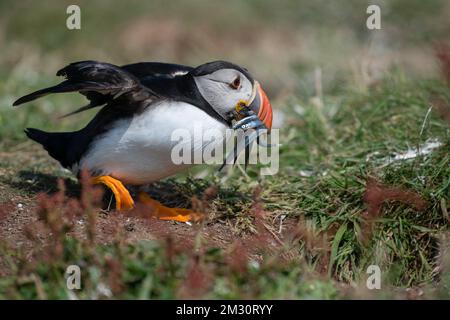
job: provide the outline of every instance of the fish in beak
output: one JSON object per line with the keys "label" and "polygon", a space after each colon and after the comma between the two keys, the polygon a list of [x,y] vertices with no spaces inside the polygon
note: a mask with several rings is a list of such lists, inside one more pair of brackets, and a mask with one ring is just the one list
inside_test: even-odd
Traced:
{"label": "fish in beak", "polygon": [[[259,83],[256,80],[253,89],[253,93],[249,103],[241,103],[235,106],[235,118],[239,119],[233,126],[234,130],[240,129],[246,131],[250,129],[255,129],[248,135],[244,135],[233,151],[228,154],[219,170],[221,170],[227,164],[235,163],[240,153],[245,149],[245,168],[247,167],[251,146],[254,141],[259,141],[259,136],[266,132],[269,133],[272,127],[273,111],[269,99]],[[266,147],[270,147],[270,145],[266,145]]]}

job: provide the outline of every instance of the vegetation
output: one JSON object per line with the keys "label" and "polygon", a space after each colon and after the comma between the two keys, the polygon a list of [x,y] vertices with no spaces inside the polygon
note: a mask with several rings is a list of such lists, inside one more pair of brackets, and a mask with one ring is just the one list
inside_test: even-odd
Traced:
{"label": "vegetation", "polygon": [[[0,13],[0,43],[4,49],[0,62],[0,248],[0,299],[89,299],[122,298],[130,299],[217,298],[234,299],[449,298],[450,274],[449,236],[450,184],[450,50],[441,42],[449,26],[448,4],[444,1],[392,1],[383,21],[383,29],[375,35],[365,28],[365,7],[362,1],[349,1],[354,5],[331,5],[327,2],[283,1],[272,4],[264,2],[189,2],[173,1],[167,8],[157,1],[150,4],[132,3],[126,7],[80,3],[83,14],[82,31],[65,30],[65,6],[58,3],[42,9],[32,2],[22,5],[7,1],[0,4],[8,8],[9,14]],[[78,182],[21,132],[26,126],[52,130],[72,130],[81,127],[96,111],[60,120],[56,118],[84,102],[77,95],[62,95],[39,100],[17,109],[10,107],[14,98],[55,82],[54,72],[72,60],[97,59],[118,64],[141,60],[159,60],[196,64],[222,57],[247,66],[269,91],[280,130],[280,171],[274,176],[259,176],[259,166],[250,166],[245,174],[239,165],[227,173],[217,173],[215,168],[201,167],[185,175],[176,176],[149,187],[148,191],[165,204],[191,207],[204,214],[204,221],[190,225],[155,220],[147,209],[139,207],[127,214],[103,209],[110,195]],[[67,290],[65,272],[69,265],[79,265],[82,271],[82,290]],[[382,289],[369,291],[366,286],[369,265],[379,265],[382,273]],[[404,29],[412,17],[419,21],[408,33]],[[221,42],[231,44],[227,51]],[[211,10],[212,3],[221,9]]]}

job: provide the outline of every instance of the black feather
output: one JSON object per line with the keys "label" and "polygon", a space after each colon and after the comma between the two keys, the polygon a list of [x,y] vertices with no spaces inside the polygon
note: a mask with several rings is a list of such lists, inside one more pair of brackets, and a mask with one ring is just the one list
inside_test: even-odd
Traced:
{"label": "black feather", "polygon": [[[90,101],[89,105],[77,110],[78,112],[102,105],[128,92],[140,92],[140,94],[128,95],[129,98],[144,100],[151,96],[150,90],[141,86],[139,79],[125,70],[111,64],[92,61],[82,61],[68,65],[57,72],[56,76],[63,76],[68,79],[57,85],[34,92],[18,99],[12,104],[15,106],[28,102],[52,93],[79,92],[86,96]],[[132,105],[134,101],[128,101],[128,105]]]}
{"label": "black feather", "polygon": [[32,128],[28,128],[24,131],[29,138],[39,143],[48,151],[49,155],[60,162],[63,167],[69,167],[74,163],[73,159],[70,159],[70,153],[67,152],[73,138],[73,133],[51,133],[36,129]]}

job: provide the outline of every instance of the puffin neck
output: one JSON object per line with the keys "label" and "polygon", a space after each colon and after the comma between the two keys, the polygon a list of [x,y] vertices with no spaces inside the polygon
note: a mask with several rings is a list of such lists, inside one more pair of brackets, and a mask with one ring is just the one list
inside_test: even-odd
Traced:
{"label": "puffin neck", "polygon": [[173,77],[148,77],[141,80],[141,83],[153,91],[153,92],[161,97],[177,101],[188,103],[199,108],[218,121],[231,127],[231,119],[225,119],[216,111],[213,108],[203,97],[198,89],[193,76],[189,73]]}
{"label": "puffin neck", "polygon": [[224,119],[204,98],[201,94],[192,75],[189,73],[185,75],[177,77],[173,79],[176,83],[177,90],[179,93],[185,100],[181,100],[188,103],[189,103],[198,107],[207,113],[207,114],[230,127],[232,126],[231,119]]}

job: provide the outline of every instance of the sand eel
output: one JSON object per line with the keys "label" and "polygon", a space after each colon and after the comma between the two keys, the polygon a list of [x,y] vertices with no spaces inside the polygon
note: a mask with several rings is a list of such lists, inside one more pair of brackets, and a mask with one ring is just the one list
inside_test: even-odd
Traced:
{"label": "sand eel", "polygon": [[[14,102],[14,107],[52,93],[80,92],[89,100],[88,104],[69,114],[73,114],[96,107],[101,107],[98,113],[83,129],[73,132],[46,132],[31,128],[25,130],[26,135],[43,146],[50,156],[59,161],[62,166],[71,170],[77,175],[83,170],[90,172],[93,184],[103,184],[111,190],[116,198],[116,210],[127,210],[133,208],[134,202],[129,192],[124,185],[141,185],[150,183],[172,175],[188,167],[185,165],[175,165],[171,159],[171,150],[175,142],[171,141],[171,133],[179,127],[192,131],[195,122],[201,122],[203,129],[212,128],[222,130],[233,127],[270,129],[272,124],[272,109],[268,99],[258,82],[254,80],[247,70],[229,62],[217,61],[204,64],[195,68],[181,65],[161,63],[137,63],[120,67],[111,64],[93,61],[80,61],[69,65],[57,72],[57,76],[64,76],[66,80],[57,85],[34,92],[23,97]],[[190,210],[182,208],[168,208],[144,194],[140,194],[139,199],[143,202],[153,206],[159,218],[168,220],[189,221],[196,214]]]}

